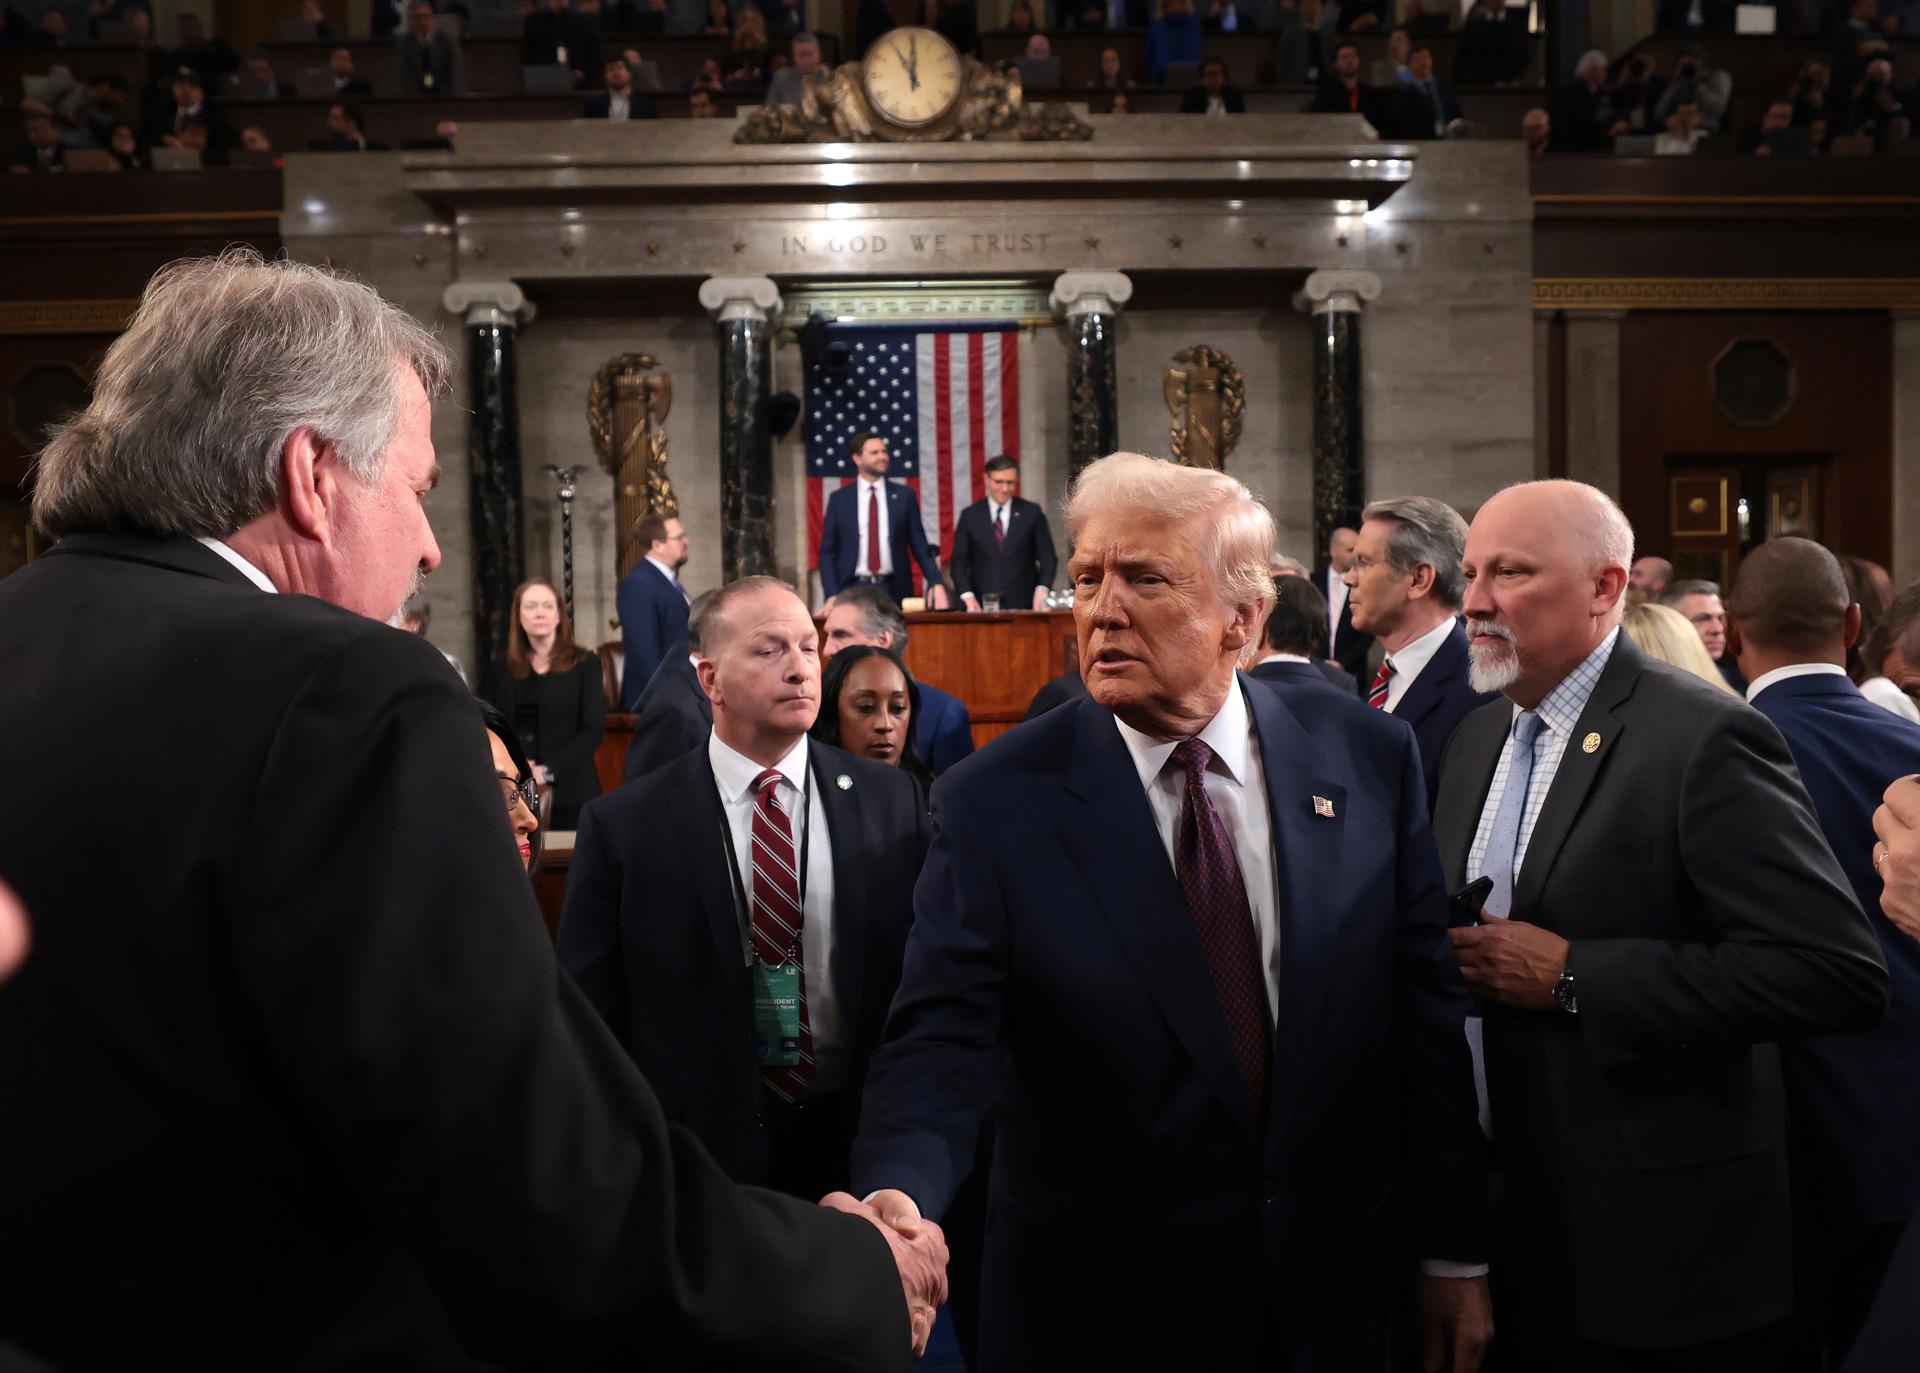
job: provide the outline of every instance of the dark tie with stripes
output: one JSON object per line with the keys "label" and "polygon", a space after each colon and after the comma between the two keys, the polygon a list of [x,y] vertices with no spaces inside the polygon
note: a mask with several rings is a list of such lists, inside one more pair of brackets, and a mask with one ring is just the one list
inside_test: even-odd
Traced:
{"label": "dark tie with stripes", "polygon": [[800,1063],[796,1066],[764,1066],[762,1079],[773,1094],[790,1101],[803,1094],[813,1078],[811,1031],[806,1002],[802,942],[802,895],[790,822],[776,795],[782,776],[776,769],[766,769],[754,779],[755,802],[751,828],[752,882],[752,920],[755,955],[760,962],[771,965],[793,964],[802,966],[799,1048]]}

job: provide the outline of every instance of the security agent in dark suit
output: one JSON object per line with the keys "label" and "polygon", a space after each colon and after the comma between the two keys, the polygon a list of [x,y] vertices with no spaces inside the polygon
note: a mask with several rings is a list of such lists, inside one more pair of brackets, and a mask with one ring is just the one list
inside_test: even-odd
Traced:
{"label": "security agent in dark suit", "polygon": [[1225,62],[1217,58],[1207,58],[1202,62],[1200,70],[1201,84],[1188,90],[1183,97],[1180,109],[1184,113],[1198,113],[1240,114],[1245,112],[1244,97],[1238,89],[1228,84]]}
{"label": "security agent in dark suit", "polygon": [[[843,592],[823,618],[823,656],[829,659],[841,648],[863,643],[892,649],[905,657],[908,631],[904,613],[881,589],[857,585]],[[937,775],[969,755],[974,749],[969,716],[964,702],[924,681],[917,681],[921,707],[912,724],[914,747]]]}
{"label": "security agent in dark suit", "polygon": [[686,641],[690,600],[678,574],[687,561],[689,542],[678,516],[655,511],[640,518],[635,529],[635,542],[647,550],[621,581],[615,598],[623,639],[624,663],[621,692],[629,710],[634,710],[640,694],[658,667]]}
{"label": "security agent in dark suit", "polygon": [[1019,469],[1015,459],[1002,454],[987,461],[985,475],[989,495],[965,508],[956,520],[949,569],[955,590],[969,610],[980,610],[983,596],[997,596],[1002,610],[1042,610],[1057,572],[1057,558],[1044,510],[1037,504],[1019,497]]}
{"label": "security agent in dark suit", "polygon": [[1328,561],[1313,571],[1312,583],[1329,604],[1330,635],[1326,655],[1359,683],[1368,679],[1367,661],[1374,642],[1372,636],[1358,630],[1352,622],[1345,576],[1352,563],[1357,535],[1355,530],[1343,526],[1332,530],[1327,551]]}
{"label": "security agent in dark suit", "polygon": [[412,0],[407,9],[407,31],[396,38],[395,55],[399,92],[404,95],[456,96],[465,94],[464,61],[460,43],[456,35],[437,28],[432,0]]}
{"label": "security agent in dark suit", "polygon": [[583,103],[583,117],[593,119],[632,120],[657,118],[657,110],[651,100],[634,90],[634,74],[623,56],[607,59],[603,69],[606,89],[587,95]]}
{"label": "security agent in dark suit", "polygon": [[1877,943],[1822,835],[1777,730],[1760,715],[1690,675],[1646,659],[1617,628],[1633,534],[1617,507],[1596,489],[1572,482],[1534,482],[1502,491],[1482,507],[1467,537],[1465,606],[1477,684],[1505,693],[1460,725],[1444,757],[1435,829],[1451,888],[1488,877],[1484,921],[1452,930],[1461,969],[1484,1009],[1484,1062],[1498,1190],[1493,1267],[1502,1367],[1518,1369],[1774,1369],[1792,1304],[1791,1228],[1778,1041],[1800,1035],[1871,1028],[1885,1015],[1889,977]]}
{"label": "security agent in dark suit", "polygon": [[[37,921],[31,961],[0,995],[0,1231],[0,1331],[56,1367],[263,1367],[613,1366],[643,1349],[668,1364],[907,1368],[908,1331],[899,1278],[876,1226],[733,1184],[662,1106],[553,959],[515,847],[474,702],[433,645],[382,623],[440,557],[420,498],[436,479],[428,396],[444,387],[452,360],[415,322],[371,293],[312,267],[236,253],[167,267],[97,371],[93,401],[42,453],[33,516],[59,543],[0,587],[0,751],[40,781],[40,800],[0,825],[0,866]],[[289,421],[274,378],[325,378],[327,396],[304,399],[265,479],[252,436]],[[353,459],[323,434],[378,430],[385,413],[390,434]],[[143,712],[116,707],[129,671],[140,680]]]}
{"label": "security agent in dark suit", "polygon": [[[802,600],[782,582],[756,576],[723,588],[705,614],[700,676],[715,713],[707,746],[587,807],[581,819],[557,943],[557,956],[661,1095],[669,1117],[691,1128],[733,1177],[811,1199],[846,1186],[848,1152],[861,1088],[898,980],[916,880],[927,843],[927,820],[910,776],[807,738],[819,706],[818,634]],[[789,1032],[768,1033],[757,1003],[785,966],[795,999]],[[781,828],[773,843],[763,844],[762,825],[770,818]],[[795,1041],[782,1065],[781,1034]]]}
{"label": "security agent in dark suit", "polygon": [[1920,727],[1866,700],[1845,672],[1847,649],[1859,633],[1860,616],[1834,554],[1810,540],[1778,537],[1745,556],[1729,607],[1729,647],[1749,683],[1747,699],[1781,730],[1828,841],[1873,926],[1892,979],[1892,1005],[1884,1025],[1862,1033],[1789,1040],[1781,1048],[1792,1131],[1798,1296],[1795,1305],[1806,1367],[1836,1367],[1845,1358],[1920,1193],[1920,945],[1892,925],[1881,911],[1882,881],[1875,869],[1873,814],[1889,784],[1920,771]]}
{"label": "security agent in dark suit", "polygon": [[694,598],[690,608],[686,652],[672,651],[644,687],[635,706],[635,721],[623,770],[623,781],[630,782],[669,764],[704,744],[712,728],[712,706],[699,682],[697,670],[703,620],[718,590],[714,588]]}
{"label": "security agent in dark suit", "polygon": [[979,1369],[984,1373],[1076,1367],[1383,1368],[1385,1266],[1400,1205],[1410,1204],[1423,1258],[1462,1264],[1424,1280],[1433,1330],[1463,1371],[1477,1366],[1486,1333],[1483,1282],[1474,1279],[1484,1202],[1461,988],[1446,962],[1445,900],[1407,729],[1330,690],[1273,691],[1233,672],[1264,610],[1272,521],[1241,484],[1223,474],[1120,453],[1088,467],[1068,509],[1076,622],[1091,695],[1016,728],[935,783],[933,845],[917,890],[906,967],[864,1100],[853,1180],[885,1215],[941,1214],[970,1167],[981,1118],[998,1122],[989,1193]]}
{"label": "security agent in dark suit", "polygon": [[930,609],[946,609],[949,603],[936,556],[929,548],[915,497],[906,486],[886,481],[890,458],[885,439],[866,431],[853,436],[849,449],[859,476],[854,484],[831,493],[826,505],[817,560],[823,591],[830,605],[834,597],[848,586],[863,585],[881,588],[898,604],[912,595],[911,561],[923,571]]}
{"label": "security agent in dark suit", "polygon": [[1327,609],[1324,601],[1304,577],[1285,576],[1274,578],[1274,602],[1263,626],[1259,655],[1248,673],[1253,679],[1275,685],[1306,685],[1335,689],[1350,697],[1358,691],[1353,678],[1339,667],[1316,656],[1327,644]]}
{"label": "security agent in dark suit", "polygon": [[1457,621],[1463,589],[1460,567],[1467,525],[1451,506],[1427,496],[1374,502],[1366,508],[1348,573],[1348,610],[1355,628],[1378,639],[1385,652],[1365,694],[1369,703],[1396,716],[1415,729],[1431,806],[1437,796],[1440,758],[1455,727],[1468,713],[1496,699],[1492,693],[1475,691],[1469,682],[1468,642]]}
{"label": "security agent in dark suit", "polygon": [[594,26],[586,17],[570,11],[569,0],[546,0],[546,5],[525,17],[522,33],[521,59],[524,66],[564,66],[573,72],[576,85],[587,73],[600,69]]}

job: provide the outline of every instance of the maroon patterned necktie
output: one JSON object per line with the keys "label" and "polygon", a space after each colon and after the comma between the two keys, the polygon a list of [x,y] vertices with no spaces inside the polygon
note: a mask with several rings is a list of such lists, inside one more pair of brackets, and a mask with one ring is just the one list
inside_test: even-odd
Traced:
{"label": "maroon patterned necktie", "polygon": [[1006,534],[1004,522],[1004,507],[995,509],[994,528],[997,545],[1004,545]]}
{"label": "maroon patterned necktie", "polygon": [[1370,686],[1369,697],[1369,705],[1376,709],[1384,709],[1387,703],[1389,683],[1396,670],[1388,659],[1383,659]]}
{"label": "maroon patterned necktie", "polygon": [[878,486],[869,487],[869,504],[867,517],[868,531],[868,545],[867,572],[871,575],[878,575],[881,571],[880,524]]}
{"label": "maroon patterned necktie", "polygon": [[801,1096],[812,1081],[813,1065],[810,1025],[804,988],[804,971],[801,933],[803,926],[801,890],[790,822],[776,795],[783,774],[767,768],[754,779],[755,800],[751,826],[752,922],[755,953],[761,963],[778,966],[790,961],[803,967],[800,1007],[799,1065],[763,1067],[763,1083],[778,1096],[789,1101]]}
{"label": "maroon patterned necktie", "polygon": [[1269,1069],[1273,1023],[1257,937],[1247,894],[1230,837],[1205,790],[1204,776],[1213,752],[1196,738],[1181,742],[1171,755],[1187,776],[1175,847],[1176,871],[1201,943],[1238,1066],[1248,1085],[1256,1119],[1263,1117]]}

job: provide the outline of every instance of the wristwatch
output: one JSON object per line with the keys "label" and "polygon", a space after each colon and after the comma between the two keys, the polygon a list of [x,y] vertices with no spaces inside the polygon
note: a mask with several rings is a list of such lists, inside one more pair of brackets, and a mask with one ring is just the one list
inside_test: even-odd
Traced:
{"label": "wristwatch", "polygon": [[1561,1010],[1569,1014],[1578,1014],[1574,976],[1569,962],[1560,975],[1552,990],[1552,996],[1555,1003]]}

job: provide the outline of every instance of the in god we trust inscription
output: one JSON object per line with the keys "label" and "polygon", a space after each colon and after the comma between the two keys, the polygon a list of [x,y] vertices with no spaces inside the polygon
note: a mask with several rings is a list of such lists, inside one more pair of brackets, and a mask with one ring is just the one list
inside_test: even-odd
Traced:
{"label": "in god we trust inscription", "polygon": [[833,231],[815,234],[782,234],[780,241],[780,256],[790,258],[826,257],[837,259],[848,257],[865,258],[888,256],[941,257],[953,255],[970,255],[974,257],[1028,257],[1048,252],[1049,232],[988,231],[948,232],[907,232],[895,231]]}

